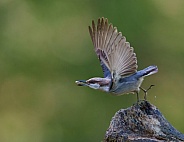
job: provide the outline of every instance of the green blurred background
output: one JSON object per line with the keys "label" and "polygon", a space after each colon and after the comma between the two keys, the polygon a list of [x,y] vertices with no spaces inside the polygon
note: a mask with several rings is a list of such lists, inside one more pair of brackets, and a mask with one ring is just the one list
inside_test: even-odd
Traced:
{"label": "green blurred background", "polygon": [[132,94],[117,97],[98,91],[83,87],[78,87],[74,82],[79,79],[87,79],[94,76],[102,76],[102,72],[97,58],[94,52],[88,29],[92,19],[96,20],[102,16],[107,18],[123,33],[134,48],[138,58],[139,69],[143,69],[149,65],[155,64],[160,68],[158,73],[145,79],[142,87],[146,88],[153,84],[157,85],[149,91],[148,97],[151,103],[157,106],[172,125],[180,131],[184,133],[184,95],[183,91],[184,83],[184,25],[184,0],[144,0],[140,1],[130,0],[107,1],[89,0],[84,1],[54,0],[1,0],[0,3],[0,142],[70,142],[72,141],[79,142],[83,141],[88,142],[101,141],[109,125],[111,119],[115,112],[122,108],[126,108],[132,105],[136,100],[136,96]]}

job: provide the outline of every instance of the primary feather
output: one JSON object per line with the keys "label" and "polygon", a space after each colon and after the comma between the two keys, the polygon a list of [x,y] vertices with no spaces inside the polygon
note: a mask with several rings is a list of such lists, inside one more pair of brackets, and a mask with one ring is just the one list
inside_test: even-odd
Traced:
{"label": "primary feather", "polygon": [[104,77],[108,76],[112,78],[114,82],[120,78],[128,76],[135,73],[137,70],[137,59],[132,47],[130,46],[129,42],[126,42],[126,38],[124,36],[123,37],[121,32],[118,32],[117,28],[112,26],[114,25],[108,23],[108,20],[103,18],[99,18],[98,21],[97,26],[96,26],[94,21],[92,21],[92,27],[89,26],[89,31],[95,50],[96,53],[99,59],[104,73]]}

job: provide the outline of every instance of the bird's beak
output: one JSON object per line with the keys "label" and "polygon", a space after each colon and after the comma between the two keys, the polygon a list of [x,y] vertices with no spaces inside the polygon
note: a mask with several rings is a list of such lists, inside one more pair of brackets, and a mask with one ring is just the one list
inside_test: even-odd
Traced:
{"label": "bird's beak", "polygon": [[79,80],[77,81],[74,82],[79,86],[87,86],[86,80]]}

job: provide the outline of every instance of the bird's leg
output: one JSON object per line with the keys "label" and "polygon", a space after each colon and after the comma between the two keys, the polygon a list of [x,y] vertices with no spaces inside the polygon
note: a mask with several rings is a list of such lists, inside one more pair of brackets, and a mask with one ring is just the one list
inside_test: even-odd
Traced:
{"label": "bird's leg", "polygon": [[147,99],[147,92],[154,86],[156,85],[150,85],[148,89],[145,89],[141,87],[138,87],[145,93],[144,98],[146,101]]}
{"label": "bird's leg", "polygon": [[140,93],[136,92],[137,98],[137,104],[140,100],[139,99],[139,94]]}
{"label": "bird's leg", "polygon": [[145,88],[139,87],[145,94],[144,97],[145,101],[147,98],[147,90],[143,89]]}

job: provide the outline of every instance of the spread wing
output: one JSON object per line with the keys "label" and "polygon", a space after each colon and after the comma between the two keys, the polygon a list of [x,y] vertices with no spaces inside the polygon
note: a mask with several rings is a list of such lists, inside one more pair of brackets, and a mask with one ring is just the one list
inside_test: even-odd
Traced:
{"label": "spread wing", "polygon": [[100,18],[98,20],[97,26],[96,26],[94,21],[92,21],[92,27],[89,26],[89,31],[95,50],[96,53],[99,59],[104,73],[104,77],[111,77],[113,80],[113,82],[116,82],[119,78],[128,76],[136,72],[137,70],[137,59],[132,47],[131,48],[129,42],[126,42],[126,38],[119,32],[118,32],[116,27],[112,27],[114,26],[112,24],[108,24],[108,19]]}

